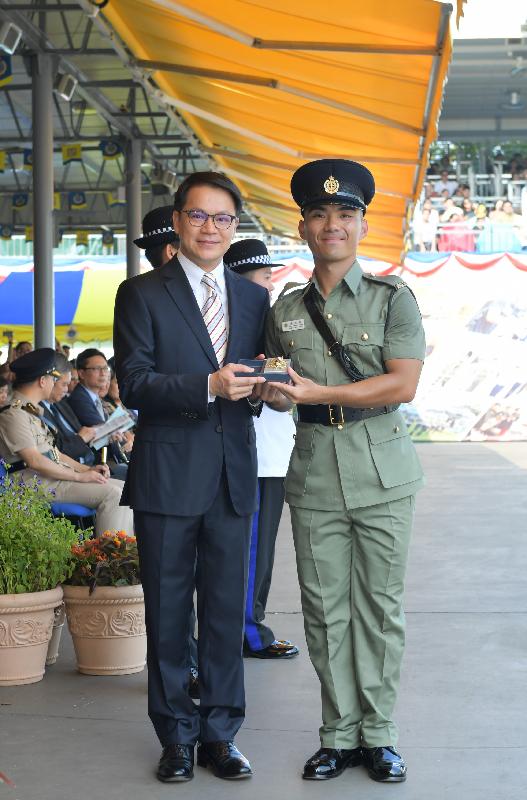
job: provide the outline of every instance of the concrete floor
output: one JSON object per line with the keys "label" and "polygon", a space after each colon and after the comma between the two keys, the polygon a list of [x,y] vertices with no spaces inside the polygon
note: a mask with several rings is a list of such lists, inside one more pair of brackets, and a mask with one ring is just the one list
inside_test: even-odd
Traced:
{"label": "concrete floor", "polygon": [[418,495],[416,525],[407,582],[407,647],[396,717],[401,729],[400,747],[410,767],[406,784],[386,786],[373,783],[362,768],[347,771],[342,777],[321,785],[299,779],[303,762],[318,746],[319,690],[305,647],[288,514],[283,517],[269,609],[276,636],[295,640],[303,650],[292,662],[246,661],[247,720],[236,741],[253,763],[254,779],[234,784],[215,779],[210,772],[197,768],[193,783],[162,785],[152,776],[160,751],[146,714],[146,674],[111,678],[82,676],[76,673],[71,643],[67,634],[57,664],[49,668],[43,681],[35,685],[0,689],[0,769],[16,783],[16,789],[0,783],[0,800],[104,800],[159,800],[179,794],[190,799],[222,800],[235,795],[253,800],[274,797],[375,800],[388,794],[409,800],[524,800],[527,782],[522,770],[527,760],[527,719],[525,693],[527,670],[527,551],[524,545],[527,516],[527,442],[494,446],[478,444],[426,444],[419,447],[427,475],[427,488]]}

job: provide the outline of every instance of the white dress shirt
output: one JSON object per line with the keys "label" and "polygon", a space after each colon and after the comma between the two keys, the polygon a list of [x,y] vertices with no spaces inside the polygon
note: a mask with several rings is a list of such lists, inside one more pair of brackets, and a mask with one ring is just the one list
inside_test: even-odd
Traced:
{"label": "white dress shirt", "polygon": [[[177,255],[178,260],[187,278],[199,308],[201,310],[208,296],[208,291],[205,285],[201,282],[203,275],[207,274],[216,281],[218,294],[222,305],[227,333],[227,338],[229,333],[229,325],[228,302],[227,291],[225,279],[225,268],[222,260],[212,271],[207,272],[195,264],[191,261],[179,251]],[[214,402],[216,396],[211,394],[208,390],[208,398],[209,402]],[[208,379],[208,387],[210,382],[210,373]]]}

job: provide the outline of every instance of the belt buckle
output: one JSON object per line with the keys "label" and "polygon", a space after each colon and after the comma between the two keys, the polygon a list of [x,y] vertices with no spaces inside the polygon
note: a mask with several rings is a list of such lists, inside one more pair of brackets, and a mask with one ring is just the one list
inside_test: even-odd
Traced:
{"label": "belt buckle", "polygon": [[[344,419],[343,410],[342,406],[337,406],[335,407],[330,404],[328,405],[330,425],[334,426],[343,425],[345,421]],[[340,419],[335,419],[334,412],[338,409],[340,412]]]}

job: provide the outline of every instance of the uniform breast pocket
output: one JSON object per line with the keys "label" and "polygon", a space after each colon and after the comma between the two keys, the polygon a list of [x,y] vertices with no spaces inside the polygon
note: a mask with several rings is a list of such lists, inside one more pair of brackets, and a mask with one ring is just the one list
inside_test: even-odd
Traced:
{"label": "uniform breast pocket", "polygon": [[367,431],[371,455],[383,488],[391,488],[419,480],[424,476],[416,451],[409,435],[405,421],[398,411],[363,420]]}
{"label": "uniform breast pocket", "polygon": [[280,339],[283,350],[287,357],[292,359],[292,366],[300,375],[309,377],[313,370],[314,359],[313,348],[313,332],[306,330],[298,330],[280,334]]}
{"label": "uniform breast pocket", "polygon": [[382,372],[382,349],[384,342],[384,323],[359,323],[345,326],[342,341],[343,345],[357,367],[366,375],[374,375]]}

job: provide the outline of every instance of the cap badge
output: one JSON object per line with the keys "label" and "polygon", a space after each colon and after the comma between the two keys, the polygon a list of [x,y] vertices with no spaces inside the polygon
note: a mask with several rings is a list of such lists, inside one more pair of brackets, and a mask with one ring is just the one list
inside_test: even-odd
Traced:
{"label": "cap badge", "polygon": [[324,183],[323,188],[327,194],[334,194],[338,192],[340,184],[338,180],[331,175],[330,175],[328,179]]}

